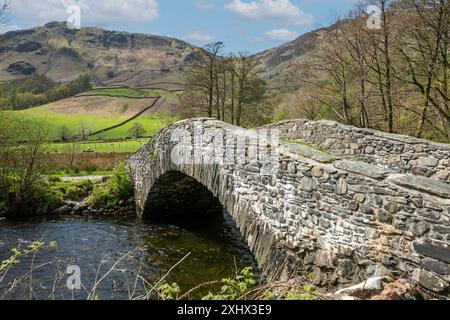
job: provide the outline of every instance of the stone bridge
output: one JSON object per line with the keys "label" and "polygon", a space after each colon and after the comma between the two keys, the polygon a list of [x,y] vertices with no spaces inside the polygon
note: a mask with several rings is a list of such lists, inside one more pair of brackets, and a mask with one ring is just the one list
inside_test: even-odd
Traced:
{"label": "stone bridge", "polygon": [[[430,296],[445,297],[450,295],[450,146],[413,138],[346,126],[330,121],[315,122],[303,120],[288,121],[250,131],[214,120],[201,118],[182,121],[161,130],[152,141],[128,160],[135,188],[138,213],[145,218],[165,206],[164,201],[177,201],[186,208],[198,202],[202,188],[214,196],[232,217],[269,281],[281,280],[308,275],[317,286],[333,287],[357,283],[374,276],[386,276],[409,279]],[[176,183],[178,188],[167,189],[174,194],[161,196],[155,190],[164,189],[164,185]]]}

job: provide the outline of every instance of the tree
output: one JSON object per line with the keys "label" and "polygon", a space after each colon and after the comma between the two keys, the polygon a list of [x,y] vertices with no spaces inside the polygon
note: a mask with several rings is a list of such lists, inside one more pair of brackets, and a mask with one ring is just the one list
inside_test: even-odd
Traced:
{"label": "tree", "polygon": [[91,123],[87,122],[82,120],[82,121],[79,122],[78,129],[78,134],[84,139],[90,134],[93,132],[93,127]]}
{"label": "tree", "polygon": [[244,53],[222,57],[218,56],[223,48],[223,43],[218,42],[209,45],[198,53],[193,68],[187,72],[186,79],[187,91],[183,97],[184,115],[188,117],[204,115],[239,125],[246,123],[259,124],[264,114],[255,110],[262,101],[265,91],[265,84],[259,75],[260,73],[259,63],[257,59]]}
{"label": "tree", "polygon": [[70,85],[61,85],[53,90],[52,95],[52,100],[55,101],[63,99],[69,97],[71,94],[71,90]]}
{"label": "tree", "polygon": [[59,137],[61,141],[65,142],[69,140],[71,135],[70,129],[65,125],[64,125],[60,127],[59,132]]}
{"label": "tree", "polygon": [[258,103],[262,100],[265,90],[265,83],[259,76],[260,71],[257,59],[244,53],[240,53],[235,61],[235,65],[234,67],[236,79],[236,100],[235,104],[236,112],[235,119],[236,125],[240,126],[243,121],[243,116],[251,117],[252,107],[257,107]]}
{"label": "tree", "polygon": [[350,73],[352,61],[349,57],[347,49],[342,40],[342,27],[343,21],[336,22],[336,28],[327,33],[324,38],[325,45],[316,57],[316,66],[320,73],[324,75],[326,79],[319,79],[314,83],[325,91],[317,98],[322,104],[326,105],[346,124],[353,124],[350,114],[351,107],[349,90],[350,82]]}
{"label": "tree", "polygon": [[419,112],[420,116],[415,133],[418,138],[423,135],[426,122],[431,123],[436,129],[436,124],[427,119],[431,108],[434,109],[441,120],[443,133],[450,139],[450,128],[449,89],[448,83],[449,69],[449,61],[448,57],[449,43],[450,13],[450,5],[447,0],[407,0],[405,3],[407,8],[412,8],[414,14],[408,21],[404,30],[407,37],[402,38],[401,44],[399,50],[407,63],[406,78],[406,82],[415,87],[417,92],[423,97]]}
{"label": "tree", "polygon": [[49,136],[49,130],[43,121],[32,121],[28,119],[17,116],[11,113],[4,113],[0,119],[0,126],[2,129],[0,135],[0,200],[6,203],[8,214],[13,215],[28,211],[38,205],[40,201],[46,201],[46,199],[42,199],[42,177],[48,168],[49,160],[48,162],[49,153],[47,140]]}
{"label": "tree", "polygon": [[381,21],[380,30],[367,30],[367,36],[370,42],[371,48],[368,52],[366,62],[370,67],[374,74],[372,83],[378,87],[380,100],[383,109],[385,126],[386,131],[391,133],[395,131],[394,116],[397,101],[396,98],[398,86],[395,75],[397,71],[395,67],[395,49],[396,41],[399,36],[399,29],[398,25],[402,20],[399,13],[396,9],[397,1],[393,0],[370,0],[369,3],[378,7],[381,11],[380,17]]}
{"label": "tree", "polygon": [[10,1],[8,0],[4,0],[2,4],[0,6],[0,26],[5,26],[9,24],[11,20],[10,11]]}
{"label": "tree", "polygon": [[130,136],[137,138],[140,138],[144,137],[147,133],[147,132],[142,124],[138,122],[136,122],[129,130],[128,132]]}
{"label": "tree", "polygon": [[[213,118],[213,107],[219,105],[218,96],[218,73],[220,69],[219,65],[221,59],[220,55],[225,45],[221,42],[209,43],[203,48],[198,50],[195,56],[193,65],[186,77],[186,82],[189,92],[195,93],[198,98],[197,105],[203,105],[207,115]],[[216,99],[216,103],[214,103],[214,99]]]}

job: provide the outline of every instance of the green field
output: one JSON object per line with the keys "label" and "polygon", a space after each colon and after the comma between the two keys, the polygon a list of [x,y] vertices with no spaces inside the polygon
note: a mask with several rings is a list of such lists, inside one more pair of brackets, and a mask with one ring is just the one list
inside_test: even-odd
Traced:
{"label": "green field", "polygon": [[[26,119],[42,121],[49,130],[49,140],[56,140],[60,139],[60,130],[62,126],[66,126],[69,130],[71,135],[79,134],[81,126],[89,129],[86,131],[94,132],[116,125],[128,119],[130,116],[118,115],[101,115],[92,114],[88,115],[80,113],[76,114],[57,113],[52,111],[47,106],[44,106],[16,112]],[[144,115],[120,127],[97,136],[91,137],[91,139],[95,139],[99,138],[106,139],[115,139],[129,137],[129,129],[136,123],[141,123],[147,132],[148,136],[154,135],[157,131],[166,126],[170,123],[178,119],[167,115],[160,115],[154,114],[152,115]]]}
{"label": "green field", "polygon": [[95,90],[87,92],[84,94],[93,95],[102,95],[121,96],[125,96],[134,98],[155,97],[159,96],[164,97],[173,95],[173,93],[164,90],[156,89],[145,89],[123,88],[100,88]]}
{"label": "green field", "polygon": [[137,151],[141,148],[147,143],[148,143],[149,139],[136,139],[138,140],[133,140],[117,142],[90,142],[68,143],[50,144],[50,151],[53,153],[57,153],[61,154],[74,152],[75,153],[91,152],[100,153],[133,153]]}

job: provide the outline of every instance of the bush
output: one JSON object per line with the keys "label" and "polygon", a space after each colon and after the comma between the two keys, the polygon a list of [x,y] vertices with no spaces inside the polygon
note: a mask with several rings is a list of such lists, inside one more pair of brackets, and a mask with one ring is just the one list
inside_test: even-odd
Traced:
{"label": "bush", "polygon": [[56,197],[61,200],[68,200],[79,201],[84,199],[93,189],[93,183],[88,180],[79,181],[75,182],[66,182],[58,181],[54,178],[52,178],[48,181],[53,182],[50,187],[51,190]]}
{"label": "bush", "polygon": [[103,185],[99,185],[94,188],[88,200],[92,205],[100,206],[105,205],[117,205],[121,201],[126,201],[132,199],[134,196],[134,188],[126,168],[125,164],[121,163],[121,164],[117,166],[112,176],[107,183]]}

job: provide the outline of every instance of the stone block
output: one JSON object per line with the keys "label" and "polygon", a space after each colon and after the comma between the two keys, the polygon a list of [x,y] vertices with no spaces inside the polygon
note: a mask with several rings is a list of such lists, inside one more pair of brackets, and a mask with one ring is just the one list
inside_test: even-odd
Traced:
{"label": "stone block", "polygon": [[450,184],[445,183],[437,180],[419,176],[404,175],[400,174],[389,176],[388,180],[395,184],[402,187],[409,188],[435,195],[443,198],[450,199]]}
{"label": "stone block", "polygon": [[413,243],[413,250],[418,253],[427,257],[431,258],[450,264],[450,244],[445,245],[443,244],[434,243],[430,241],[417,241]]}
{"label": "stone block", "polygon": [[388,172],[386,169],[375,166],[364,162],[358,161],[341,160],[334,163],[334,167],[338,169],[351,172],[360,175],[368,177],[375,179],[382,179],[386,176]]}
{"label": "stone block", "polygon": [[439,293],[443,292],[448,288],[449,284],[436,275],[430,272],[423,269],[415,269],[413,273],[413,280],[417,283],[425,288],[434,292]]}
{"label": "stone block", "polygon": [[337,182],[335,189],[335,193],[339,195],[346,195],[348,192],[348,185],[346,181],[342,178],[340,178]]}

